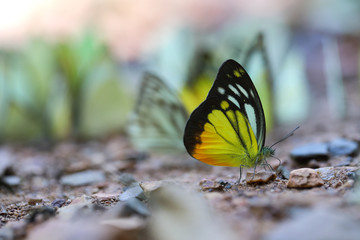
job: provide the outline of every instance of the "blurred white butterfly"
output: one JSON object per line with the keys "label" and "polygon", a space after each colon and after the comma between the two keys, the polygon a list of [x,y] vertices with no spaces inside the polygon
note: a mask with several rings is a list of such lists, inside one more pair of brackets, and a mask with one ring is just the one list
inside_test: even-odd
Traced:
{"label": "blurred white butterfly", "polygon": [[182,139],[184,130],[188,115],[182,103],[175,92],[166,85],[161,79],[150,73],[146,73],[143,78],[135,108],[129,118],[129,126],[128,133],[132,144],[136,150],[141,151],[166,152],[185,152],[185,150]]}

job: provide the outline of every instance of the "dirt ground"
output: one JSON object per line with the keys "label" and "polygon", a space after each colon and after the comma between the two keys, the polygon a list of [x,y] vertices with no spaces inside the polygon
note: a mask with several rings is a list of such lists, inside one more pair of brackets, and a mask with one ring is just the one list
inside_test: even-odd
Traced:
{"label": "dirt ground", "polygon": [[[205,239],[214,239],[219,235],[223,239],[300,239],[323,239],[324,235],[334,240],[338,236],[346,236],[350,239],[356,239],[360,231],[357,227],[360,222],[360,198],[356,193],[356,170],[359,166],[359,156],[353,157],[351,163],[342,167],[345,157],[335,157],[325,161],[318,161],[318,168],[332,167],[334,177],[325,178],[323,186],[303,189],[286,187],[288,180],[279,175],[276,179],[260,184],[236,183],[240,172],[237,168],[215,167],[204,164],[192,159],[186,155],[140,154],[131,149],[126,138],[118,137],[102,141],[95,141],[78,144],[68,142],[57,144],[52,150],[40,150],[35,147],[23,146],[2,146],[0,155],[1,159],[0,169],[3,176],[15,176],[21,181],[10,186],[2,181],[0,191],[0,239]],[[295,135],[277,147],[277,156],[289,171],[300,167],[288,156],[292,149],[304,143],[328,141],[337,137],[345,137],[360,142],[358,125],[344,122],[330,125],[304,124]],[[79,182],[75,179],[69,180],[64,177],[77,173],[87,172],[92,169],[88,182]],[[268,138],[267,143],[283,136],[287,129],[277,129]],[[188,231],[195,231],[198,235],[187,238]],[[278,160],[269,161],[276,169]],[[317,130],[319,135],[312,134]]]}

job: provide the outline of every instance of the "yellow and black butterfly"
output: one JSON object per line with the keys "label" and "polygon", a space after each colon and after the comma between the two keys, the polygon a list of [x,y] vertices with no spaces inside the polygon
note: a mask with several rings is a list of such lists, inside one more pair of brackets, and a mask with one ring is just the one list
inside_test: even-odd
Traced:
{"label": "yellow and black butterfly", "polygon": [[[267,165],[266,158],[274,155],[274,150],[272,148],[276,143],[270,147],[264,146],[266,131],[265,117],[262,105],[256,89],[248,74],[240,64],[233,60],[227,60],[220,68],[215,81],[206,98],[192,113],[189,118],[186,125],[183,139],[186,150],[194,158],[210,165],[236,167],[240,167],[240,182],[241,178],[241,167],[251,168],[263,163]],[[292,135],[292,132],[281,141]]]}

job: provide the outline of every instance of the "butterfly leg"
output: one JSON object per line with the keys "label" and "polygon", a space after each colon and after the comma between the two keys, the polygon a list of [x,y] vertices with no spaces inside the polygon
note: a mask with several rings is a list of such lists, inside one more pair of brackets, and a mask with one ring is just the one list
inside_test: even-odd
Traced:
{"label": "butterfly leg", "polygon": [[274,156],[271,156],[274,158],[278,160],[279,162],[279,166],[282,165],[282,161],[278,158]]}
{"label": "butterfly leg", "polygon": [[245,166],[241,165],[240,166],[240,175],[239,180],[237,180],[236,184],[240,184],[241,182],[242,172],[242,168]]}
{"label": "butterfly leg", "polygon": [[274,171],[274,170],[270,164],[266,161],[266,160],[265,158],[264,161],[264,162],[263,164],[265,171],[267,166],[271,171],[275,172]]}
{"label": "butterfly leg", "polygon": [[268,166],[265,162],[260,165],[263,166],[264,170],[266,171]]}
{"label": "butterfly leg", "polygon": [[253,180],[255,176],[256,166],[256,164],[254,167],[252,179]]}
{"label": "butterfly leg", "polygon": [[242,173],[242,167],[244,166],[240,165],[240,175],[238,181],[237,180],[236,184],[240,184],[241,183]]}

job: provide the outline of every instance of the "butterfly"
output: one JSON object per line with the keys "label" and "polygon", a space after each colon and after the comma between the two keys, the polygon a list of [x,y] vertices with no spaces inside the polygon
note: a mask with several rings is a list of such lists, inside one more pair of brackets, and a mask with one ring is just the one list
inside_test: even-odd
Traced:
{"label": "butterfly", "polygon": [[203,47],[196,51],[189,67],[188,73],[186,79],[182,88],[180,91],[179,95],[185,107],[190,113],[206,98],[207,94],[211,87],[213,82],[213,75],[216,74],[217,69],[215,67],[214,60],[214,53],[207,48]]}
{"label": "butterfly", "polygon": [[275,150],[271,147],[264,146],[266,133],[266,126],[263,108],[257,91],[251,79],[243,67],[235,61],[230,59],[224,62],[220,68],[214,83],[209,92],[207,97],[191,114],[186,124],[183,139],[184,144],[187,151],[192,157],[205,163],[218,166],[240,167],[240,182],[242,167],[249,168],[254,168],[258,165],[263,164],[270,166],[266,161],[266,158],[274,156]]}
{"label": "butterfly", "polygon": [[182,140],[183,133],[188,116],[188,114],[181,101],[173,90],[158,77],[149,73],[145,73],[143,77],[137,101],[133,112],[129,118],[129,125],[128,132],[132,145],[139,151],[168,152],[185,152]]}

